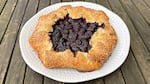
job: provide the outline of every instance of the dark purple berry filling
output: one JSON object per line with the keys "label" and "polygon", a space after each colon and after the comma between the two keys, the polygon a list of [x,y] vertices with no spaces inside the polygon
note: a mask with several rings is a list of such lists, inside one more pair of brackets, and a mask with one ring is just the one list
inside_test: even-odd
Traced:
{"label": "dark purple berry filling", "polygon": [[91,47],[91,45],[89,43],[89,39],[90,41],[91,37],[96,30],[100,27],[103,28],[105,27],[104,23],[100,24],[102,25],[97,25],[99,24],[95,22],[93,23],[87,23],[85,18],[72,19],[71,16],[70,18],[68,13],[63,19],[61,19],[57,20],[55,24],[53,26],[53,32],[49,32],[50,34],[51,39],[53,44],[53,47],[55,51],[64,51],[66,49],[70,49],[75,55],[77,51],[88,52],[88,51]]}

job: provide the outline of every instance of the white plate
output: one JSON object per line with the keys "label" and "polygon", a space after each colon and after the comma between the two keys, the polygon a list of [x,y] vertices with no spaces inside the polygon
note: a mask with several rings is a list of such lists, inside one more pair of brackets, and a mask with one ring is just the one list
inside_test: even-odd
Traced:
{"label": "white plate", "polygon": [[[120,17],[106,8],[100,5],[92,3],[86,2],[65,2],[61,3],[58,3],[47,7],[43,9],[32,17],[31,19],[27,21],[25,25],[24,25],[20,35],[20,39],[19,40],[22,56],[27,65],[35,71],[41,74],[50,78],[58,81],[71,83],[76,82],[81,82],[98,78],[105,76],[111,73],[121,66],[121,65],[125,60],[127,57],[129,50],[130,42],[130,38],[128,29],[126,25]],[[34,51],[29,44],[28,40],[32,33],[33,32],[38,20],[39,16],[46,14],[51,11],[55,10],[61,6],[63,6],[63,5],[82,6],[98,10],[102,10],[107,14],[110,19],[110,22],[111,24],[114,28],[118,36],[118,42],[112,54],[105,64],[104,64],[102,68],[98,70],[90,72],[79,72],[73,69],[48,69],[43,66],[40,60],[37,55]]]}

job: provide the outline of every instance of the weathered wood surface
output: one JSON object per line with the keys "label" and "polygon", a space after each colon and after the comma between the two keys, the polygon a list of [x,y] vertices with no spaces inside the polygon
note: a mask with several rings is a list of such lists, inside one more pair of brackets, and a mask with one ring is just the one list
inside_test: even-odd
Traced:
{"label": "weathered wood surface", "polygon": [[[31,70],[32,69],[27,66],[26,69],[24,80],[24,84],[42,84],[43,82],[43,76]],[[25,15],[24,18],[28,18],[25,20],[27,20],[31,17],[38,11],[39,1],[40,0],[29,0]]]}
{"label": "weathered wood surface", "polygon": [[132,1],[134,4],[139,10],[142,15],[146,21],[150,24],[150,8],[146,5],[147,4],[142,1],[144,0],[132,0]]}
{"label": "weathered wood surface", "polygon": [[[131,19],[132,23],[133,24],[135,28],[129,31],[131,31],[131,46],[134,56],[136,59],[142,73],[146,81],[146,83],[150,84],[150,73],[147,72],[150,72],[150,60],[149,62],[150,58],[149,45],[148,46],[149,42],[143,41],[149,39],[148,36],[145,35],[145,34],[149,35],[147,31],[150,31],[149,27],[150,27],[141,16],[142,15],[137,15],[139,16],[135,17],[136,15],[133,16],[133,13],[131,12],[138,12],[136,8],[134,7],[132,2],[130,1],[132,0],[128,0],[124,1],[122,0],[122,2],[123,6]],[[142,33],[141,31],[145,31],[144,30],[146,31]],[[143,37],[144,34],[146,37]],[[128,10],[130,9],[133,11]],[[141,24],[142,26],[139,25]],[[136,39],[135,37],[136,35]]]}
{"label": "weathered wood surface", "polygon": [[129,54],[125,62],[122,66],[112,73],[104,77],[89,81],[80,83],[83,84],[150,84],[150,37],[149,39],[150,33],[150,0],[0,0],[0,84],[64,84],[64,83],[53,80],[49,78],[43,76],[37,73],[28,67],[21,56],[18,39],[21,30],[26,21],[29,19],[36,13],[45,7],[49,6],[49,5],[61,2],[76,1],[85,1],[100,4],[111,10],[116,13],[124,20],[127,25],[130,32],[131,40],[131,45]]}
{"label": "weathered wood surface", "polygon": [[5,5],[7,2],[7,0],[0,0],[1,4],[0,2],[0,15],[1,13],[2,12],[4,7],[5,7]]}
{"label": "weathered wood surface", "polygon": [[[19,60],[23,58],[19,57],[21,56],[18,43],[18,39],[15,44],[15,47],[12,53],[11,61],[8,63],[10,63],[7,73],[5,81],[6,84],[17,84],[21,83],[19,84],[23,83],[24,76],[25,70],[25,64],[23,60]],[[24,12],[26,8],[27,4],[27,0],[20,0],[17,5],[13,15],[12,18],[14,17],[13,21],[20,26],[21,22],[23,18],[22,18],[24,14]],[[20,30],[18,29],[16,30],[14,31],[16,31]],[[10,39],[14,39],[16,38],[12,38]],[[18,37],[17,34],[16,37]],[[17,16],[19,15],[20,17]],[[15,68],[17,67],[18,69]],[[14,43],[13,41],[12,43]]]}
{"label": "weathered wood surface", "polygon": [[9,22],[15,7],[17,3],[17,0],[8,0],[4,8],[3,7],[3,11],[0,16],[0,26],[1,24],[0,33],[0,45],[2,40],[2,39],[6,30],[8,26],[8,24]]}

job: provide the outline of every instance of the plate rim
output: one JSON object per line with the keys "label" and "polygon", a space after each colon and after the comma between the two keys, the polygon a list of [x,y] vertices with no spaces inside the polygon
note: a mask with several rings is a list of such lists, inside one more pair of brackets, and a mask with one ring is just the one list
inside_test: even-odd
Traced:
{"label": "plate rim", "polygon": [[[68,83],[75,83],[82,82],[95,79],[103,77],[113,72],[119,68],[125,61],[127,59],[128,55],[130,48],[129,50],[130,46],[130,35],[127,25],[125,23],[118,15],[107,8],[99,4],[88,2],[78,1],[74,1],[76,2],[62,2],[53,4],[44,8],[37,13],[31,17],[30,16],[30,19],[26,21],[26,22],[22,28],[20,34],[19,39],[19,43],[21,54],[21,55],[23,58],[23,59],[25,62],[30,68],[38,73],[47,77],[58,81]],[[24,27],[31,19],[31,18],[32,18],[39,14],[42,10],[46,10],[47,9],[51,6],[57,5],[60,4],[66,4],[64,3],[68,4],[77,3],[87,4],[91,4],[98,5],[106,9],[110,12],[114,13],[118,18],[122,20],[123,23],[127,30],[128,36],[129,40],[128,38],[129,44],[128,42],[128,47],[125,59],[121,62],[123,63],[120,63],[120,66],[119,64],[117,68],[112,70],[111,72],[104,75],[100,77],[91,78],[81,81],[82,80],[76,81],[71,81],[61,80],[59,79],[57,80],[57,78],[51,76],[51,77],[46,75],[41,71],[36,70],[33,66],[28,63],[27,60],[24,59],[26,59],[24,55],[25,55],[22,49],[21,38],[23,36],[22,33],[24,29]]]}

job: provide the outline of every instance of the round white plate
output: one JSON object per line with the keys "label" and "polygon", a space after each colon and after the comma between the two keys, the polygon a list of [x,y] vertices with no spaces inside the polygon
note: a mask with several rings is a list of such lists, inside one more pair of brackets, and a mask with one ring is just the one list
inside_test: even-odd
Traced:
{"label": "round white plate", "polygon": [[[106,8],[100,5],[92,3],[86,2],[65,2],[61,3],[58,3],[47,7],[43,9],[36,14],[30,19],[29,19],[23,27],[23,28],[20,34],[20,38],[19,40],[22,56],[27,65],[35,71],[43,75],[55,80],[63,82],[73,83],[77,82],[81,82],[98,78],[105,76],[111,73],[121,66],[121,65],[125,60],[127,57],[129,51],[130,41],[130,37],[128,29],[126,25],[120,17]],[[98,10],[103,10],[108,16],[110,18],[110,22],[111,24],[114,28],[118,36],[118,41],[115,49],[114,49],[112,54],[105,64],[104,64],[102,68],[98,70],[90,72],[79,72],[73,69],[49,69],[44,67],[41,62],[36,53],[29,44],[28,40],[34,30],[35,27],[40,16],[48,13],[59,8],[60,6],[64,6],[62,5],[82,6]]]}

